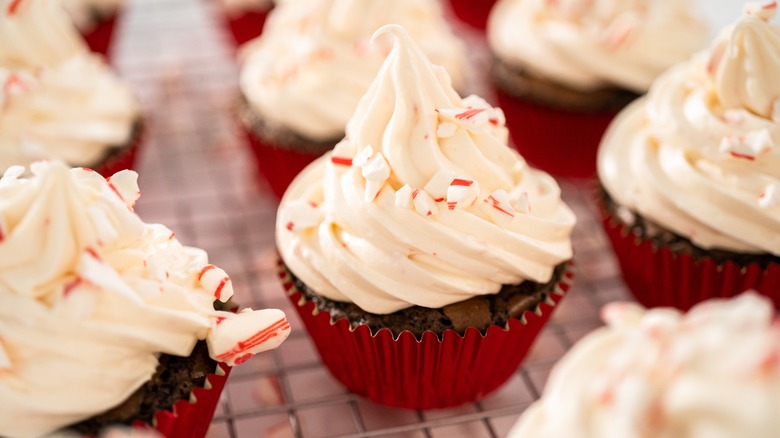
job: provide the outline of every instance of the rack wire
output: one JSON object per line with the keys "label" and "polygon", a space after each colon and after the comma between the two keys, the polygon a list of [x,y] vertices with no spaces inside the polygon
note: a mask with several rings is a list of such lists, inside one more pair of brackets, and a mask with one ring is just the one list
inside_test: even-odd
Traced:
{"label": "rack wire", "polygon": [[[304,329],[283,293],[274,271],[275,251],[273,232],[277,204],[270,192],[256,182],[250,150],[235,133],[227,109],[237,96],[238,69],[234,52],[223,29],[213,0],[134,0],[125,11],[115,48],[114,65],[136,90],[144,108],[149,129],[139,165],[141,196],[136,209],[145,221],[169,225],[181,242],[208,250],[211,261],[231,274],[239,303],[257,308],[277,307],[286,311],[295,330],[280,349],[258,356],[233,371],[209,432],[209,437],[319,437],[332,436],[361,437],[504,437],[521,412],[539,395],[551,367],[574,342],[600,324],[597,312],[608,301],[627,299],[625,288],[592,204],[590,187],[562,181],[563,197],[579,218],[573,237],[577,269],[574,287],[563,301],[522,366],[504,386],[480,402],[452,409],[420,412],[382,407],[346,391],[324,369]],[[486,91],[483,73],[487,55],[482,37],[464,29],[458,29],[470,45],[476,72],[472,88],[484,95]]]}

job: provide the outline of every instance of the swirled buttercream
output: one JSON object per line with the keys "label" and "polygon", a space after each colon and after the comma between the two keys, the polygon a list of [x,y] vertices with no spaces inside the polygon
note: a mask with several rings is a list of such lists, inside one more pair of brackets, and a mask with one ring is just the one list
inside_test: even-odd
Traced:
{"label": "swirled buttercream", "polygon": [[374,31],[383,24],[397,23],[406,27],[410,33],[434,62],[446,67],[452,76],[456,87],[462,87],[465,81],[466,59],[463,45],[449,29],[437,0],[317,0],[311,1],[287,0],[277,5],[271,13],[262,36],[244,48],[241,87],[252,108],[268,122],[287,128],[313,141],[325,141],[342,138],[346,123],[380,67],[389,49],[387,44],[369,44],[368,40]]}
{"label": "swirled buttercream", "polygon": [[306,168],[289,187],[281,203],[277,221],[277,244],[285,264],[303,281],[318,293],[333,300],[353,302],[369,313],[385,314],[414,305],[437,308],[475,296],[497,293],[503,284],[515,284],[527,280],[542,282],[550,280],[554,267],[572,256],[570,234],[576,219],[560,198],[560,188],[550,176],[531,167],[509,146],[502,112],[474,95],[462,100],[453,89],[445,69],[433,65],[401,27],[389,24],[376,33],[392,35],[396,43],[346,127],[346,137],[334,150]]}
{"label": "swirled buttercream", "polygon": [[635,304],[613,303],[603,309],[602,314],[607,324],[579,341],[553,369],[541,399],[529,408],[509,434],[509,438],[533,437],[538,438],[606,438],[716,438],[721,437],[768,438],[776,436],[780,426],[780,325],[770,301],[753,293],[747,293],[730,300],[714,300],[697,305],[686,316],[671,307],[646,310]]}
{"label": "swirled buttercream", "polygon": [[37,162],[31,166],[32,177],[21,179],[24,167],[10,167],[0,181],[0,376],[0,435],[8,437],[36,437],[102,412],[122,402],[154,374],[159,353],[188,356],[198,339],[206,339],[212,358],[230,364],[239,364],[255,353],[276,347],[290,333],[283,312],[275,309],[234,313],[213,310],[214,299],[225,301],[234,293],[229,278],[221,269],[209,264],[204,250],[182,246],[165,226],[145,224],[131,209],[139,194],[135,171],[121,171],[107,180],[96,173],[82,168],[69,169],[62,163]]}
{"label": "swirled buttercream", "polygon": [[641,94],[646,91],[655,77],[672,65],[685,59],[692,53],[702,47],[707,36],[707,29],[703,22],[695,17],[693,1],[665,0],[501,0],[494,6],[489,19],[487,35],[491,50],[503,61],[575,89],[588,90],[606,87],[621,87]]}
{"label": "swirled buttercream", "polygon": [[773,2],[763,6],[749,5],[747,14],[723,32],[710,49],[671,69],[656,81],[646,99],[637,102],[620,114],[604,138],[599,152],[598,169],[603,186],[617,202],[707,249],[716,248],[740,252],[780,254],[780,85],[777,80],[780,75],[780,28],[768,22],[778,6]]}
{"label": "swirled buttercream", "polygon": [[[140,118],[139,106],[128,87],[121,83],[101,58],[90,53],[79,38],[77,32],[56,1],[27,0],[20,3],[7,0],[0,0],[0,6],[9,15],[0,21],[0,170],[15,164],[28,164],[41,159],[58,159],[77,166],[95,166],[114,148],[127,146],[132,139],[134,126]],[[12,5],[18,6],[10,13]]]}

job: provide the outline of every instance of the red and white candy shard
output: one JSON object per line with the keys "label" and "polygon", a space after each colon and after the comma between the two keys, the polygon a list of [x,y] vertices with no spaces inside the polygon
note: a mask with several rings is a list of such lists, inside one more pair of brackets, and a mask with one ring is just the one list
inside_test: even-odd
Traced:
{"label": "red and white candy shard", "polygon": [[509,199],[510,203],[515,211],[519,213],[526,214],[530,213],[531,209],[530,200],[527,193],[523,192],[516,191],[509,194]]}
{"label": "red and white candy shard", "polygon": [[123,201],[131,210],[140,196],[140,192],[137,181],[138,177],[138,173],[128,170],[123,170],[116,173],[107,179],[109,186]]}
{"label": "red and white candy shard", "polygon": [[758,202],[761,207],[768,208],[772,208],[780,206],[780,183],[775,182],[768,185],[760,196]]}
{"label": "red and white candy shard", "polygon": [[441,108],[435,110],[440,114],[442,121],[452,123],[472,131],[487,124],[490,118],[485,108],[469,108],[465,109],[461,108]]}
{"label": "red and white candy shard", "polygon": [[324,218],[324,213],[314,204],[310,202],[302,200],[294,200],[287,203],[281,210],[282,220],[287,230],[295,232],[302,231],[319,225]]}
{"label": "red and white candy shard", "polygon": [[231,280],[223,269],[210,264],[203,267],[199,273],[197,279],[200,284],[205,290],[213,295],[215,299],[223,303],[228,301],[233,296],[234,292]]}
{"label": "red and white candy shard", "polygon": [[450,184],[455,178],[455,174],[446,168],[442,167],[430,179],[423,188],[423,190],[432,196],[437,201],[444,200],[447,195],[448,188]]}
{"label": "red and white candy shard", "polygon": [[331,162],[334,164],[348,167],[352,165],[353,161],[354,149],[350,143],[346,141],[342,141],[337,144],[334,148],[331,154]]}
{"label": "red and white candy shard", "polygon": [[720,145],[720,151],[727,153],[736,158],[753,160],[761,154],[771,151],[774,147],[772,139],[767,128],[748,132],[742,135],[730,135],[723,138]]}
{"label": "red and white candy shard", "polygon": [[414,189],[412,193],[412,201],[416,211],[421,215],[426,217],[430,217],[438,213],[438,208],[434,199],[426,191],[418,189]]}
{"label": "red and white candy shard", "polygon": [[369,144],[359,151],[355,156],[353,160],[353,165],[358,166],[364,166],[374,154],[373,147]]}
{"label": "red and white candy shard", "polygon": [[763,3],[755,2],[748,2],[745,6],[744,10],[746,14],[755,17],[764,21],[767,21],[774,17],[775,13],[777,9],[777,1],[772,1],[761,4]]}
{"label": "red and white candy shard", "polygon": [[479,196],[480,191],[478,181],[460,178],[454,178],[448,187],[446,196],[447,206],[449,210],[462,209],[469,208],[475,203]]}
{"label": "red and white candy shard", "polygon": [[9,356],[6,351],[2,341],[0,338],[0,370],[5,369],[10,369],[12,364]]}
{"label": "red and white candy shard", "polygon": [[232,366],[239,365],[258,353],[276,348],[286,339],[290,332],[290,325],[282,311],[275,309],[267,309],[255,311],[247,309],[239,313],[219,312],[219,324],[215,318],[210,334],[207,337],[207,343],[212,356],[216,360]]}
{"label": "red and white candy shard", "polygon": [[411,209],[413,205],[413,201],[412,197],[413,189],[407,184],[402,187],[396,191],[395,196],[395,206],[401,208]]}
{"label": "red and white candy shard", "polygon": [[608,49],[615,50],[621,47],[628,39],[632,32],[634,32],[638,25],[636,16],[629,14],[624,14],[614,20],[604,32],[603,43]]}
{"label": "red and white candy shard", "polygon": [[[382,153],[377,153],[374,157],[364,164],[361,169],[361,173],[366,180],[366,186],[364,198],[365,202],[372,202],[376,197],[389,177],[391,172],[390,168]],[[370,148],[369,145],[366,149]]]}
{"label": "red and white candy shard", "polygon": [[509,200],[509,197],[505,190],[500,189],[495,191],[489,196],[483,200],[490,208],[487,209],[488,214],[495,223],[504,225],[510,222],[514,218],[515,214],[514,210]]}

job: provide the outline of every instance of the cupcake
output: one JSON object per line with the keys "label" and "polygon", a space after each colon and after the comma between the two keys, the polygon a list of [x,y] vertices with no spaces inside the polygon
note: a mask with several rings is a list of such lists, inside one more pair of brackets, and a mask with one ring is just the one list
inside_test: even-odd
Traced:
{"label": "cupcake", "polygon": [[746,14],[719,36],[710,49],[669,70],[654,83],[647,97],[633,104],[618,116],[605,136],[599,152],[598,172],[602,187],[600,195],[605,227],[617,255],[626,283],[639,301],[646,306],[672,306],[684,309],[710,297],[729,297],[749,288],[769,296],[780,306],[780,123],[780,28],[768,22],[778,8],[774,2],[765,5],[749,4]]}
{"label": "cupcake", "polygon": [[0,22],[0,151],[0,172],[12,165],[27,165],[40,159],[59,159],[73,166],[91,167],[107,177],[119,170],[132,168],[141,141],[142,120],[138,104],[127,86],[120,81],[100,57],[89,52],[57,1],[30,0],[26,1],[0,0],[0,7],[7,15]]}
{"label": "cupcake", "polygon": [[217,0],[218,6],[221,16],[237,47],[261,35],[269,11],[274,7],[274,0]]}
{"label": "cupcake", "polygon": [[132,208],[139,195],[136,172],[123,170],[107,180],[89,169],[68,167],[60,162],[34,162],[30,177],[21,177],[26,170],[20,166],[9,167],[0,181],[0,423],[0,437],[36,437],[55,432],[73,431],[94,436],[104,425],[123,424],[155,429],[168,437],[204,437],[230,367],[242,363],[256,353],[277,347],[290,332],[283,312],[274,309],[255,311],[248,309],[238,313],[215,310],[215,304],[223,304],[234,294],[230,280],[222,269],[209,264],[204,250],[182,246],[167,227],[143,223]]}
{"label": "cupcake", "polygon": [[62,0],[63,5],[80,32],[89,48],[94,52],[110,58],[113,38],[117,22],[121,20],[122,12],[124,8],[124,0]]}
{"label": "cupcake", "polygon": [[276,6],[269,18],[266,30],[260,38],[243,49],[243,65],[240,82],[242,95],[238,108],[240,124],[256,156],[260,175],[266,180],[276,197],[281,197],[289,183],[307,164],[335,146],[344,136],[344,127],[379,69],[389,49],[387,44],[371,45],[368,41],[374,31],[385,23],[397,23],[405,26],[435,63],[445,66],[451,72],[456,89],[464,86],[466,63],[464,47],[449,29],[437,0],[362,0],[285,0]]}
{"label": "cupcake", "polygon": [[613,302],[603,309],[602,314],[607,326],[596,330],[577,343],[553,368],[541,399],[528,408],[510,432],[507,438],[600,438],[609,437],[632,438],[650,437],[707,438],[725,437],[764,438],[775,437],[780,429],[780,338],[780,322],[770,301],[755,294],[746,293],[730,300],[716,299],[697,305],[686,314],[671,308],[645,309],[635,304]]}
{"label": "cupcake", "polygon": [[346,137],[331,151],[308,166],[291,184],[280,203],[276,226],[276,242],[281,256],[280,275],[327,368],[347,389],[384,405],[416,409],[441,408],[479,400],[510,377],[569,286],[572,251],[570,236],[576,218],[561,200],[559,187],[548,174],[529,167],[508,143],[501,109],[493,108],[476,95],[461,100],[444,69],[433,65],[400,25],[387,25],[377,31],[375,38],[394,37],[392,50],[346,126]]}
{"label": "cupcake", "polygon": [[484,31],[486,27],[489,14],[496,0],[449,0],[450,8],[452,12],[460,22],[464,23],[475,29]]}
{"label": "cupcake", "polygon": [[533,165],[559,176],[586,178],[595,174],[597,146],[608,124],[619,110],[646,91],[655,77],[703,46],[707,33],[705,25],[694,16],[693,1],[664,0],[580,1],[500,0],[492,11],[487,32],[488,42],[494,58],[491,75],[500,105],[505,111],[513,142],[523,156]]}

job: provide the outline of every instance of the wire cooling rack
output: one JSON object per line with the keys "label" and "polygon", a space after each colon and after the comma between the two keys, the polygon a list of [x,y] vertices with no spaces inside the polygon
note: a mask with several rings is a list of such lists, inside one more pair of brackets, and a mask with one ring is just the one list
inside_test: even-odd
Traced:
{"label": "wire cooling rack", "polygon": [[[552,365],[580,337],[599,325],[598,309],[608,301],[626,299],[624,286],[590,200],[590,188],[561,181],[565,200],[580,218],[573,239],[576,255],[575,284],[541,335],[523,365],[502,388],[480,402],[452,409],[421,412],[386,408],[349,393],[332,378],[321,363],[305,331],[281,289],[274,270],[275,253],[273,236],[276,202],[268,191],[254,182],[254,164],[246,146],[233,130],[227,109],[237,94],[238,69],[228,35],[221,27],[214,0],[134,0],[125,12],[115,48],[114,65],[135,88],[144,106],[149,129],[139,165],[141,194],[136,211],[148,222],[159,222],[169,226],[183,243],[207,249],[213,262],[231,274],[239,303],[256,308],[277,307],[286,311],[294,331],[278,350],[258,356],[233,371],[209,432],[209,437],[315,437],[338,436],[361,437],[504,437],[521,412],[538,397]],[[487,60],[482,37],[459,28],[469,42],[475,65],[474,91],[487,92],[480,74]]]}

